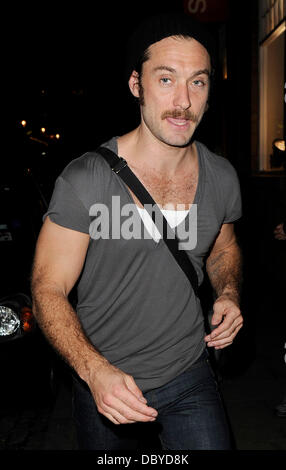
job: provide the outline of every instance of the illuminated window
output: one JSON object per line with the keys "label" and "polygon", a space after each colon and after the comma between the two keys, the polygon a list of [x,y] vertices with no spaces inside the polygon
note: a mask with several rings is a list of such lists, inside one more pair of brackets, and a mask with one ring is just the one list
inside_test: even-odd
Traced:
{"label": "illuminated window", "polygon": [[285,33],[286,27],[284,7],[283,1],[277,0],[264,0],[260,2],[260,45],[259,49],[260,77],[260,98],[259,121],[259,144],[260,170],[269,171],[279,170],[283,169],[282,161],[273,157],[273,144],[276,139],[285,139],[285,125],[284,118],[285,96]]}

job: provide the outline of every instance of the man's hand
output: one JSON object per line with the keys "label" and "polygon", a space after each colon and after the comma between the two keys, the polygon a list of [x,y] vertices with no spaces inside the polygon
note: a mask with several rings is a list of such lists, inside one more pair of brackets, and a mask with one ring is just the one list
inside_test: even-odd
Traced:
{"label": "man's hand", "polygon": [[158,413],[154,408],[147,406],[147,401],[143,396],[141,391],[136,384],[132,376],[125,373],[121,370],[109,363],[105,363],[99,367],[95,373],[91,377],[88,384],[96,403],[98,411],[115,424],[122,424],[138,422],[138,421],[145,422],[154,421]]}
{"label": "man's hand", "polygon": [[220,349],[224,348],[232,343],[236,335],[243,325],[243,319],[238,305],[235,299],[226,294],[222,294],[216,301],[213,308],[214,312],[211,323],[219,326],[213,330],[210,334],[205,337],[205,341],[207,342],[207,346],[212,347],[216,349]]}
{"label": "man's hand", "polygon": [[283,223],[279,223],[281,224],[277,225],[274,231],[274,237],[279,240],[286,240],[286,235],[284,231],[284,227]]}

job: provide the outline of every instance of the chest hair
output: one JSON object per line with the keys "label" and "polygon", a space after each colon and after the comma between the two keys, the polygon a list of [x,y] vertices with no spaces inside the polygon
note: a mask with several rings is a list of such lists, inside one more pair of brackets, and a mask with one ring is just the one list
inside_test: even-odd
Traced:
{"label": "chest hair", "polygon": [[[158,175],[151,171],[144,171],[144,170],[132,167],[132,170],[142,183],[158,205],[162,208],[177,210],[188,210],[194,199],[197,187],[198,179],[198,173],[196,169],[191,173],[180,175],[172,178],[164,175]],[[132,191],[130,190],[132,196],[136,204],[142,208],[142,205]],[[175,207],[180,204],[179,208]]]}

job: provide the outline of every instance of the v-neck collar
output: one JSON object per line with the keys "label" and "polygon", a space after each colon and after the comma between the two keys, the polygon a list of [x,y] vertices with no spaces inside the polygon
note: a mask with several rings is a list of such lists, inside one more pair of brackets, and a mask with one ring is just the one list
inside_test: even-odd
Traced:
{"label": "v-neck collar", "polygon": [[[179,229],[181,225],[185,223],[185,230],[188,231],[189,229],[189,221],[191,216],[191,212],[194,210],[194,206],[197,206],[201,198],[202,193],[204,184],[203,183],[205,175],[204,161],[201,147],[200,143],[194,140],[194,144],[196,147],[198,159],[198,178],[196,190],[194,198],[192,203],[184,218],[182,220],[173,230]],[[128,188],[119,175],[114,173],[114,175],[118,180],[121,186],[124,190],[130,202],[131,203],[138,207],[135,202]],[[109,142],[105,144],[118,155],[118,143],[117,141],[118,137],[113,137]],[[163,242],[163,238],[156,242],[152,237],[152,241],[158,246]],[[158,204],[157,207],[161,210]],[[139,210],[138,212],[140,217]]]}

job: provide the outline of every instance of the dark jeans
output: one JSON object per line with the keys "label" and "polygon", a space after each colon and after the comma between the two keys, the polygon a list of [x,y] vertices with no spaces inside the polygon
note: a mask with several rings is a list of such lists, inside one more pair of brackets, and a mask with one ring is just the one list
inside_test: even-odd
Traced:
{"label": "dark jeans", "polygon": [[78,449],[83,450],[116,450],[131,449],[136,450],[140,449],[140,441],[151,434],[156,430],[163,450],[229,450],[231,447],[228,427],[217,383],[209,361],[207,352],[204,352],[200,358],[186,371],[168,383],[163,386],[144,393],[148,405],[155,408],[158,412],[157,421],[145,423],[141,422],[135,423],[115,425],[102,414],[98,413],[96,405],[88,389],[74,379],[73,398],[73,414],[77,431],[78,441]]}

